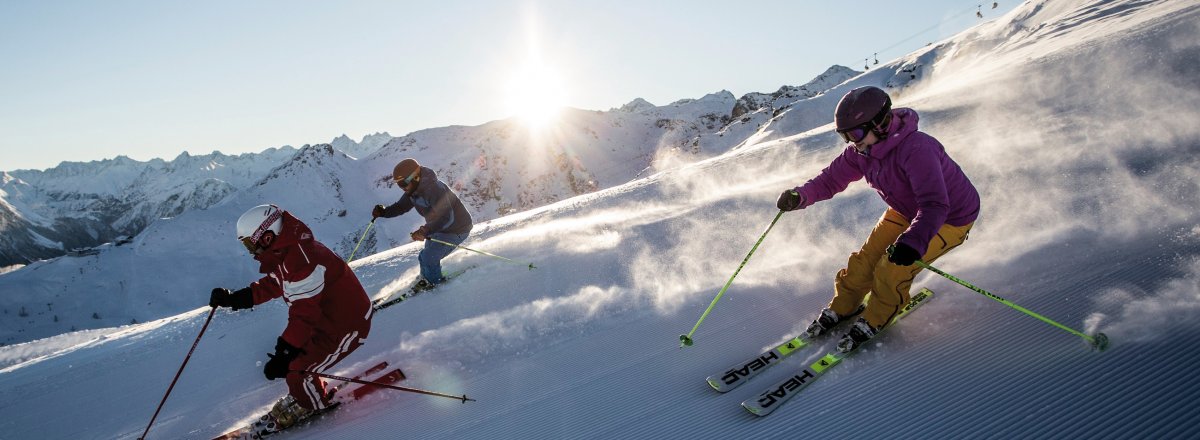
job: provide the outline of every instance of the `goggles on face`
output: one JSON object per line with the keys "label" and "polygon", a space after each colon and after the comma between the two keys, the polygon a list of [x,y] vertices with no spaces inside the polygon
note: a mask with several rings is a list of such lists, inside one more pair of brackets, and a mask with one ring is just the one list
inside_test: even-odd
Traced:
{"label": "goggles on face", "polygon": [[257,255],[261,250],[257,243],[253,241],[251,237],[244,237],[239,240],[248,251],[252,255]]}
{"label": "goggles on face", "polygon": [[400,187],[407,187],[415,178],[418,174],[419,170],[417,170],[405,178],[394,180]]}
{"label": "goggles on face", "polygon": [[857,143],[862,141],[870,131],[866,124],[843,131],[839,131],[838,133],[846,143]]}

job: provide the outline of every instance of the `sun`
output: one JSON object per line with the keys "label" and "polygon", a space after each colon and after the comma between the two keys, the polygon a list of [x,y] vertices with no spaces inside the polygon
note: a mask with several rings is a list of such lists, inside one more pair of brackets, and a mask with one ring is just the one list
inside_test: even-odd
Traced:
{"label": "sun", "polygon": [[566,102],[566,90],[561,76],[552,68],[539,62],[532,61],[526,63],[510,75],[507,85],[507,104],[510,114],[519,117],[532,131],[540,131],[554,124],[557,120]]}

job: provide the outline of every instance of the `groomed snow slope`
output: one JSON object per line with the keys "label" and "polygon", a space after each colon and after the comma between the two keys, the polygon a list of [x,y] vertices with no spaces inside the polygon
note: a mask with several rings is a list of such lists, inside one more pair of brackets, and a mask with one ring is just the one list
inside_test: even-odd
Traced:
{"label": "groomed snow slope", "polygon": [[[855,79],[830,94],[863,84],[885,85],[905,63],[927,63],[927,77],[894,91],[898,104],[920,110],[923,130],[938,137],[978,187],[984,211],[967,244],[940,260],[939,267],[1071,327],[1108,333],[1113,346],[1104,353],[1089,351],[1079,339],[927,273],[915,283],[937,291],[932,301],[767,418],[752,417],[737,405],[832,347],[828,344],[797,355],[729,394],[716,394],[703,378],[798,332],[828,299],[834,274],[865,237],[884,206],[864,184],[855,184],[838,198],[783,217],[697,333],[695,346],[679,350],[678,344],[775,214],[775,195],[817,173],[842,148],[827,127],[750,146],[721,157],[485,224],[465,244],[539,266],[536,271],[465,252],[451,255],[447,267],[477,266],[441,289],[377,314],[369,343],[333,370],[343,374],[384,359],[405,366],[407,385],[478,398],[470,403],[403,393],[379,393],[279,439],[335,438],[530,439],[587,438],[1197,438],[1200,434],[1195,346],[1200,318],[1200,125],[1200,75],[1200,3],[1193,1],[1052,1],[1026,3],[1002,18]],[[61,351],[0,370],[0,439],[137,439],[209,311],[206,307],[175,317],[131,326],[70,347],[68,335],[31,344],[66,344]],[[260,363],[284,324],[286,309],[275,302],[249,312],[218,311],[148,438],[209,438],[260,412],[286,390],[282,382],[263,381]],[[416,276],[416,245],[408,245],[355,261],[354,266],[367,291],[379,297],[403,288]],[[0,359],[18,356],[24,345],[0,348]]]}

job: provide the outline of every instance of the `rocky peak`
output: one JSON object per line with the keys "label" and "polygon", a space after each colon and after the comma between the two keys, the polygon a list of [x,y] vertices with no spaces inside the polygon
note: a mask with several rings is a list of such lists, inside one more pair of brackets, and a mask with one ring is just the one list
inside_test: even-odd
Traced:
{"label": "rocky peak", "polygon": [[619,108],[612,110],[627,113],[638,113],[656,109],[655,105],[641,98],[636,98]]}

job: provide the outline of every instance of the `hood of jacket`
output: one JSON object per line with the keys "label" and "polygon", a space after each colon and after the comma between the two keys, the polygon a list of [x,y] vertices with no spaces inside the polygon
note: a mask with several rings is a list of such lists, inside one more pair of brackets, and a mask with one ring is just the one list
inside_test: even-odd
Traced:
{"label": "hood of jacket", "polygon": [[892,118],[887,130],[887,137],[879,142],[871,146],[867,155],[872,158],[879,159],[886,157],[901,144],[902,144],[907,137],[918,130],[918,126],[919,116],[915,110],[908,108],[898,108],[892,110]]}

